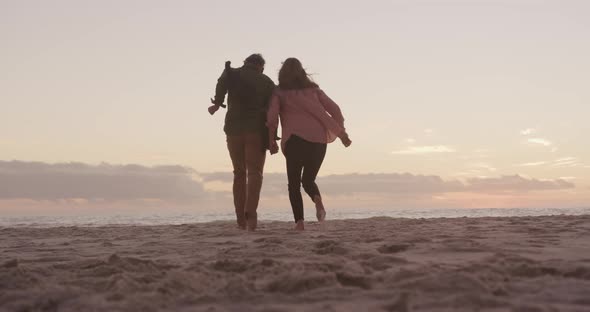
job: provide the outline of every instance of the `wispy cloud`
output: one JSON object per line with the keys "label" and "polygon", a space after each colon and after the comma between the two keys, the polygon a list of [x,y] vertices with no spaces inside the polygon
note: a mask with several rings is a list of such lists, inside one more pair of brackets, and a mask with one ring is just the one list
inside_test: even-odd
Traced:
{"label": "wispy cloud", "polygon": [[493,172],[497,171],[497,168],[496,168],[491,165],[487,163],[480,162],[478,163],[473,163],[468,165],[469,168],[474,168],[475,170],[473,171],[478,172],[479,172],[482,170]]}
{"label": "wispy cloud", "polygon": [[576,157],[566,157],[564,158],[556,159],[552,166],[555,167],[575,167],[579,165],[578,160]]}
{"label": "wispy cloud", "polygon": [[416,140],[412,138],[408,138],[404,141],[407,142],[405,143],[412,144],[416,143]]}
{"label": "wispy cloud", "polygon": [[537,132],[537,130],[533,128],[526,128],[528,129],[521,130],[520,133],[521,135],[526,136],[533,134]]}
{"label": "wispy cloud", "polygon": [[539,166],[549,163],[545,161],[539,161],[537,162],[532,162],[524,163],[516,165],[516,166],[523,167],[530,167]]}
{"label": "wispy cloud", "polygon": [[426,128],[428,129],[424,129],[423,132],[428,135],[434,133],[434,130],[430,128]]}
{"label": "wispy cloud", "polygon": [[537,145],[550,146],[553,144],[552,142],[546,139],[542,138],[530,138],[526,140],[528,141],[526,142]]}
{"label": "wispy cloud", "polygon": [[456,151],[452,148],[447,146],[441,145],[434,146],[415,146],[404,149],[391,152],[392,154],[405,155],[420,155],[424,154],[443,153],[452,153]]}
{"label": "wispy cloud", "polygon": [[556,159],[555,162],[566,162],[576,160],[578,159],[575,157],[564,157],[562,158]]}
{"label": "wispy cloud", "polygon": [[574,157],[562,157],[564,158],[560,158],[553,161],[545,161],[531,162],[519,164],[518,164],[514,166],[523,167],[530,167],[546,165],[554,167],[574,167],[582,165],[579,162],[578,158]]}

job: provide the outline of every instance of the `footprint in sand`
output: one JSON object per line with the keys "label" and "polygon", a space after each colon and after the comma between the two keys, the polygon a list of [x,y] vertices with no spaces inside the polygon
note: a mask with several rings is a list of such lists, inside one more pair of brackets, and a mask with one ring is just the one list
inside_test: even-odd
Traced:
{"label": "footprint in sand", "polygon": [[409,244],[385,244],[387,245],[383,245],[377,249],[380,253],[389,254],[393,253],[397,253],[405,251],[411,247],[411,245]]}
{"label": "footprint in sand", "polygon": [[277,237],[262,237],[264,238],[259,238],[254,240],[255,243],[279,244],[283,243],[283,240]]}
{"label": "footprint in sand", "polygon": [[326,240],[315,243],[315,247],[314,252],[317,254],[323,255],[328,254],[338,254],[340,255],[345,254],[349,252],[349,250],[342,246],[339,242],[332,240]]}

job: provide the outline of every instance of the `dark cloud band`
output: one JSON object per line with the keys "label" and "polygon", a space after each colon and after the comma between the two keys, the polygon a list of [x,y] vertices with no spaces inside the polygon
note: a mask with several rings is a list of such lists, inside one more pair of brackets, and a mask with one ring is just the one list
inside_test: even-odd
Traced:
{"label": "dark cloud band", "polygon": [[[157,199],[167,201],[195,201],[211,195],[204,188],[203,183],[214,182],[232,183],[233,178],[232,172],[196,173],[193,169],[180,166],[164,166],[148,167],[137,165],[119,165],[101,164],[96,166],[80,163],[50,164],[38,162],[0,161],[0,199],[58,200],[70,198],[112,200]],[[465,181],[453,180],[445,180],[438,176],[389,173],[371,174],[351,174],[331,175],[318,178],[322,193],[329,195],[370,194],[401,196],[425,196],[457,192],[490,193],[521,193],[535,191],[570,189],[576,186],[572,183],[563,179],[549,180],[542,180],[527,178],[517,175],[492,178],[473,178]],[[281,173],[268,173],[264,175],[263,196],[286,195],[287,185],[286,175]]]}
{"label": "dark cloud band", "polygon": [[95,166],[79,163],[51,164],[36,162],[0,161],[0,199],[6,199],[23,198],[37,200],[47,200],[73,198],[116,200],[145,199],[149,198],[169,200],[193,200],[203,196],[204,190],[202,184],[191,177],[195,173],[192,169],[179,166],[146,167],[138,165],[115,165],[103,164]]}

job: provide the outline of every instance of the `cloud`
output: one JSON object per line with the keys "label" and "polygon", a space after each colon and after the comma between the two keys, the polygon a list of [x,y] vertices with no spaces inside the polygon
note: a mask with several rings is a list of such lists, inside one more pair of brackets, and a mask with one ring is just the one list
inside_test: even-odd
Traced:
{"label": "cloud", "polygon": [[556,159],[555,161],[556,163],[567,162],[574,161],[578,159],[575,157],[564,157],[562,158]]}
{"label": "cloud", "polygon": [[537,132],[537,130],[533,128],[526,128],[528,129],[521,130],[520,133],[521,135],[526,136],[533,134]]}
{"label": "cloud", "polygon": [[405,149],[391,152],[392,154],[405,155],[417,155],[437,153],[452,153],[456,151],[454,149],[447,146],[442,145],[438,145],[436,146],[417,146],[409,147]]}
{"label": "cloud", "polygon": [[481,163],[474,163],[469,165],[469,168],[475,168],[475,171],[485,170],[493,172],[497,171],[497,168],[496,168],[489,164],[480,162]]}
{"label": "cloud", "polygon": [[539,145],[547,146],[551,146],[553,143],[550,141],[546,139],[542,138],[530,138],[526,141],[529,143]]}
{"label": "cloud", "polygon": [[566,157],[564,158],[556,159],[552,166],[555,167],[575,167],[579,165],[577,158],[573,157]]}
{"label": "cloud", "polygon": [[545,161],[539,161],[537,162],[532,162],[524,163],[516,165],[516,166],[523,167],[529,167],[540,166],[548,163]]}
{"label": "cloud", "polygon": [[556,167],[560,168],[565,167],[576,167],[581,165],[576,157],[563,157],[565,158],[560,158],[553,161],[544,161],[532,162],[520,164],[514,166],[527,167],[536,166],[547,165],[551,165],[552,167]]}
{"label": "cloud", "polygon": [[334,175],[325,176],[318,179],[322,186],[322,191],[330,194],[337,195],[359,193],[374,193],[404,195],[435,194],[459,191],[463,189],[462,183],[458,181],[444,181],[440,176],[415,175],[407,173],[401,174],[394,173],[386,174],[356,174]]}
{"label": "cloud", "polygon": [[[366,174],[354,173],[352,174],[328,175],[329,176],[318,177],[317,181],[320,186],[322,193],[333,195],[339,195],[359,193],[413,194],[428,194],[462,190],[463,186],[461,182],[457,181],[445,181],[441,178],[437,176],[415,175],[407,173],[402,174],[396,173],[370,173]],[[286,194],[287,186],[287,179],[286,174],[278,173],[268,173],[264,175],[263,190],[267,195],[277,195]],[[231,183],[233,177],[231,173],[200,173],[206,183],[214,181],[219,182]]]}
{"label": "cloud", "polygon": [[[51,164],[35,162],[0,161],[0,210],[17,212],[28,208],[38,214],[44,210],[71,212],[84,208],[88,211],[146,211],[167,211],[171,209],[201,210],[212,209],[232,209],[231,186],[234,175],[230,172],[199,173],[190,168],[179,166],[163,166],[149,167],[137,165],[112,165],[108,164],[92,165],[77,163]],[[461,196],[470,202],[488,194],[503,194],[518,195],[533,191],[570,189],[576,186],[569,179],[541,180],[520,176],[482,177],[463,180],[447,179],[434,175],[418,175],[407,173],[353,173],[318,177],[318,182],[322,194],[339,199],[343,205],[371,205],[390,206],[393,200],[396,205],[428,207],[435,196]],[[262,193],[263,199],[275,198],[264,203],[276,206],[288,206],[286,173],[265,173]],[[352,195],[353,200],[347,204],[345,199]]]}
{"label": "cloud", "polygon": [[473,192],[492,192],[496,191],[507,192],[521,192],[536,191],[551,190],[570,189],[576,186],[572,183],[562,179],[550,180],[541,180],[528,178],[518,175],[513,175],[511,176],[505,176],[494,178],[473,178],[467,180],[467,189]]}
{"label": "cloud", "polygon": [[[365,194],[369,193],[396,196],[430,196],[447,193],[465,192],[480,193],[507,192],[522,192],[567,189],[574,188],[575,185],[563,179],[551,180],[539,180],[518,175],[495,177],[482,177],[469,179],[465,181],[455,180],[446,180],[434,175],[415,175],[407,173],[369,173],[365,174],[353,173],[318,177],[317,181],[322,193],[332,195]],[[287,179],[286,174],[274,173],[264,175],[263,194],[270,196],[285,195],[287,188]],[[204,181],[232,183],[232,173],[200,173]]]}
{"label": "cloud", "polygon": [[408,138],[404,141],[407,142],[405,143],[412,144],[416,143],[416,140],[412,138]]}
{"label": "cloud", "polygon": [[[232,182],[233,180],[233,173],[231,172],[213,172],[209,173],[198,173],[204,183],[209,182]],[[272,173],[270,174],[264,174],[264,179],[267,179],[269,175],[273,175]]]}
{"label": "cloud", "polygon": [[101,164],[96,166],[80,163],[72,163],[50,164],[38,162],[0,161],[0,199],[16,199],[49,200],[72,199],[101,200],[107,201],[120,200],[153,199],[179,201],[190,201],[200,198],[205,194],[202,184],[191,177],[196,173],[192,169],[180,166],[164,166],[148,167],[137,165],[119,165]]}

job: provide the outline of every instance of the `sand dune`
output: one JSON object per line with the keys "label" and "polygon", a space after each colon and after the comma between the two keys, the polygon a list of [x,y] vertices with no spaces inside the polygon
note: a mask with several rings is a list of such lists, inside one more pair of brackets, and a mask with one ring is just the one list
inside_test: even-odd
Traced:
{"label": "sand dune", "polygon": [[401,219],[381,218],[328,221],[324,228],[311,222],[304,233],[291,232],[292,223],[263,221],[258,232],[248,233],[235,229],[232,222],[162,226],[63,227],[47,228],[0,228],[0,310],[7,311],[374,311],[590,311],[590,216],[557,216],[553,217],[430,219]]}

